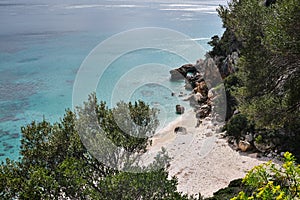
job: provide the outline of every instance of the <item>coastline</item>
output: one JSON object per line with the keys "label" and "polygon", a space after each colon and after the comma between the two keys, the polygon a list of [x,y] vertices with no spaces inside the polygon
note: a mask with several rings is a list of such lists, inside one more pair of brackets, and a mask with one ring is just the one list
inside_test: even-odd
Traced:
{"label": "coastline", "polygon": [[[155,134],[152,139],[152,146],[150,146],[146,158],[150,155],[154,156],[164,147],[171,159],[170,165],[168,169],[169,176],[176,176],[178,179],[178,191],[191,195],[200,193],[205,197],[210,197],[215,192],[222,188],[227,187],[232,180],[244,177],[248,171],[254,167],[267,161],[267,158],[259,159],[246,153],[242,153],[232,149],[225,139],[221,138],[222,134],[219,130],[220,130],[223,124],[215,122],[213,120],[210,116],[205,118],[197,129],[195,126],[196,122],[195,113],[191,107],[182,115]],[[179,126],[184,126],[187,130],[187,134],[174,133],[174,129]],[[146,159],[146,163],[151,162]]]}

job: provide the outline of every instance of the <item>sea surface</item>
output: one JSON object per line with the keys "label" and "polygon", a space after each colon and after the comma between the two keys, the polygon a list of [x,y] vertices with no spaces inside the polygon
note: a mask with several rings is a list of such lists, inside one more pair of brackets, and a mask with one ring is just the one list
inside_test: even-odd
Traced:
{"label": "sea surface", "polygon": [[[188,36],[202,46],[204,50],[198,58],[203,58],[206,50],[210,49],[207,43],[213,35],[221,35],[223,31],[216,9],[219,4],[226,5],[226,0],[200,0],[196,1],[164,0],[147,1],[143,0],[103,0],[99,1],[73,0],[0,0],[0,161],[8,157],[12,159],[18,159],[21,133],[20,128],[33,120],[40,121],[44,119],[54,122],[59,121],[67,108],[73,109],[72,99],[73,87],[79,69],[83,61],[97,45],[115,35],[129,30],[150,27],[164,28],[180,32]],[[136,51],[128,52],[116,59],[110,64],[102,75],[96,90],[98,98],[107,102],[109,107],[113,107],[118,100],[128,101],[145,100],[150,106],[157,107],[161,112],[159,116],[162,127],[177,117],[174,111],[175,104],[184,104],[180,99],[171,96],[172,91],[178,94],[181,91],[187,92],[183,89],[183,82],[169,82],[169,69],[178,67],[187,62],[184,58],[170,52],[154,49],[141,49]]]}

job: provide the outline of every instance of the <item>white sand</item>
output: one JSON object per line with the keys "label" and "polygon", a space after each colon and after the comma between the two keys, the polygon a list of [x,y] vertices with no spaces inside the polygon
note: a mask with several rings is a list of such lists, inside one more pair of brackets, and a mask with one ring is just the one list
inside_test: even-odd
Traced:
{"label": "white sand", "polygon": [[[149,149],[149,154],[154,155],[161,150],[161,147],[166,148],[169,155],[172,159],[169,169],[169,175],[178,177],[178,190],[188,194],[196,194],[200,192],[206,197],[211,196],[218,190],[227,186],[231,180],[244,177],[247,171],[255,166],[265,162],[251,157],[245,156],[229,147],[225,139],[219,139],[220,135],[216,129],[220,129],[221,124],[213,124],[209,118],[205,119],[199,127],[195,129],[196,121],[194,111],[190,110],[183,115],[181,117],[170,124],[153,137],[153,144]],[[178,126],[182,126],[187,128],[187,135],[174,134],[174,128]]]}

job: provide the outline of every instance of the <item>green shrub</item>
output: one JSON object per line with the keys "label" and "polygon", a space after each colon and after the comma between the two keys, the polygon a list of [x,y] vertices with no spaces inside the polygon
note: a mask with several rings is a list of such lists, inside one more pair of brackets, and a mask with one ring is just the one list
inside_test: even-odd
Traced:
{"label": "green shrub", "polygon": [[246,116],[242,114],[236,114],[238,115],[234,115],[229,121],[226,126],[227,134],[231,136],[234,136],[235,138],[239,138],[241,135],[246,133],[249,127],[248,125],[248,121]]}
{"label": "green shrub", "polygon": [[223,188],[219,190],[213,194],[213,197],[206,198],[205,200],[219,200],[230,199],[239,194],[239,192],[243,190],[244,188],[242,183],[242,179],[238,179],[231,181],[227,188]]}
{"label": "green shrub", "polygon": [[263,139],[262,135],[258,135],[255,139],[256,142],[258,143],[262,143]]}
{"label": "green shrub", "polygon": [[267,163],[255,167],[244,177],[243,182],[246,186],[250,188],[252,192],[242,191],[236,196],[230,200],[248,200],[252,199],[263,200],[270,200],[274,199],[279,200],[285,200],[300,199],[300,165],[296,164],[294,156],[291,153],[287,152],[284,155],[284,163],[279,167],[272,163],[271,161]]}

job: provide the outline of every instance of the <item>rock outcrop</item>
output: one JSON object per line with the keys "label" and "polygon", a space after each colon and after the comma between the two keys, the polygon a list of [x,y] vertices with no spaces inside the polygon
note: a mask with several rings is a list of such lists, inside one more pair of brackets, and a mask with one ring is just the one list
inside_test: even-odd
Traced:
{"label": "rock outcrop", "polygon": [[171,81],[173,81],[182,80],[186,78],[188,74],[193,74],[197,71],[194,65],[192,64],[187,64],[180,67],[181,68],[174,69],[170,71],[171,77]]}
{"label": "rock outcrop", "polygon": [[185,110],[185,108],[184,107],[180,105],[176,105],[176,114],[183,114]]}
{"label": "rock outcrop", "polygon": [[[195,108],[195,116],[198,120],[202,120],[210,114],[212,110],[211,100],[214,96],[213,91],[209,92],[209,87],[215,84],[216,81],[220,81],[221,78],[219,74],[218,69],[214,62],[210,57],[205,60],[198,60],[195,65],[191,64],[184,65],[176,69],[170,70],[171,77],[171,81],[175,81],[185,79],[185,88],[193,92],[186,98],[183,100],[189,101],[191,106]],[[180,105],[176,105],[176,114],[181,114],[185,111]],[[200,124],[202,122],[198,122],[196,126]],[[208,80],[209,86],[207,83]]]}

